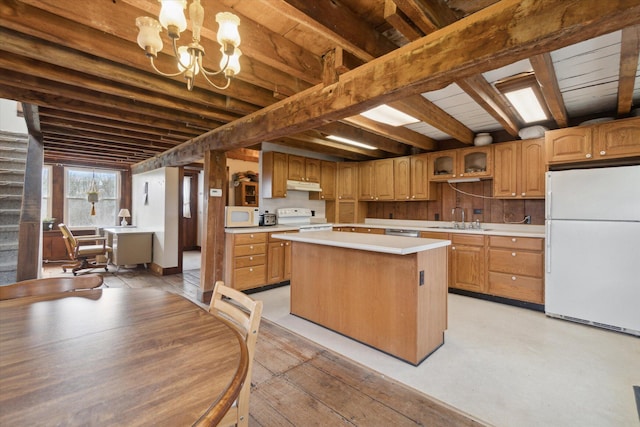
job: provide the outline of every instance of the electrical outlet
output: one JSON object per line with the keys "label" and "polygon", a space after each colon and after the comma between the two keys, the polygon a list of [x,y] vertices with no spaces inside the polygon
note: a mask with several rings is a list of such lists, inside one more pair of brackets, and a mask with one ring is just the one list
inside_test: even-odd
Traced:
{"label": "electrical outlet", "polygon": [[530,215],[526,215],[524,219],[524,223],[527,224],[531,224],[531,217]]}

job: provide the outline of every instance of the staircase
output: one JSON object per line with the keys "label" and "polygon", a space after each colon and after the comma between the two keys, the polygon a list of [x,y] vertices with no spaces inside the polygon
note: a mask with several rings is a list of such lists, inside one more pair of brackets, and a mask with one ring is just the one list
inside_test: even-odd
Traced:
{"label": "staircase", "polygon": [[0,285],[12,283],[16,281],[18,250],[18,235],[25,175],[28,139],[28,135],[6,132],[0,132]]}

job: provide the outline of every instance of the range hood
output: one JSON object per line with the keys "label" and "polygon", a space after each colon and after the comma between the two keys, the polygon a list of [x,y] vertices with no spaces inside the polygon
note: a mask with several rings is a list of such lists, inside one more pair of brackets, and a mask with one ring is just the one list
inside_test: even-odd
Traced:
{"label": "range hood", "polygon": [[312,192],[321,192],[320,183],[301,181],[287,180],[287,190],[292,190]]}

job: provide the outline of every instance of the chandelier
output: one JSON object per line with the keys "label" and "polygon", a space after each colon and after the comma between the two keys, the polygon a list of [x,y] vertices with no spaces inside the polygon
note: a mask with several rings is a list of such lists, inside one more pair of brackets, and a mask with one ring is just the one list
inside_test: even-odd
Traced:
{"label": "chandelier", "polygon": [[[238,48],[240,41],[238,29],[240,21],[237,16],[228,12],[221,12],[216,14],[216,21],[219,25],[217,40],[221,46],[220,50],[222,54],[219,71],[211,71],[205,68],[202,63],[205,52],[203,47],[200,43],[200,35],[204,19],[204,10],[199,0],[193,0],[189,6],[189,17],[192,28],[192,42],[185,46],[177,47],[177,41],[180,37],[180,33],[186,29],[187,25],[186,19],[183,11],[186,7],[187,0],[158,0],[161,4],[159,20],[144,16],[136,18],[136,25],[139,29],[137,40],[138,44],[145,52],[156,72],[166,77],[174,77],[183,74],[187,82],[187,89],[191,91],[194,85],[194,79],[200,72],[204,76],[208,83],[221,90],[228,88],[232,77],[240,72],[239,58],[242,52]],[[171,73],[164,73],[157,68],[154,61],[164,46],[160,34],[163,26],[172,42],[174,54],[179,72]],[[216,84],[208,77],[223,74],[226,80],[226,84],[222,86]]]}

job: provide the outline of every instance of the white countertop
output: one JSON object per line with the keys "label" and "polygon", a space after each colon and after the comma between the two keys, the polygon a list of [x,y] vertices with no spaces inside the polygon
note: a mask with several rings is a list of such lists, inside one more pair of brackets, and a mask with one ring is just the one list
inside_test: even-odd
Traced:
{"label": "white countertop", "polygon": [[314,231],[293,234],[275,234],[273,237],[286,240],[330,246],[369,251],[403,255],[410,254],[447,246],[451,244],[450,240],[431,239],[359,233],[350,233],[327,231]]}
{"label": "white countertop", "polygon": [[107,227],[102,230],[114,234],[137,234],[150,233],[154,233],[154,230],[149,228],[126,227]]}
{"label": "white countertop", "polygon": [[[545,225],[515,224],[481,223],[481,229],[452,229],[452,222],[440,221],[396,220],[375,219],[367,218],[364,223],[334,223],[333,227],[358,227],[379,228],[383,229],[394,228],[407,230],[432,231],[446,233],[460,233],[503,236],[545,238]],[[289,225],[279,225],[272,226],[251,227],[235,228],[226,228],[224,232],[232,234],[264,232],[276,232],[297,231],[300,227]]]}

